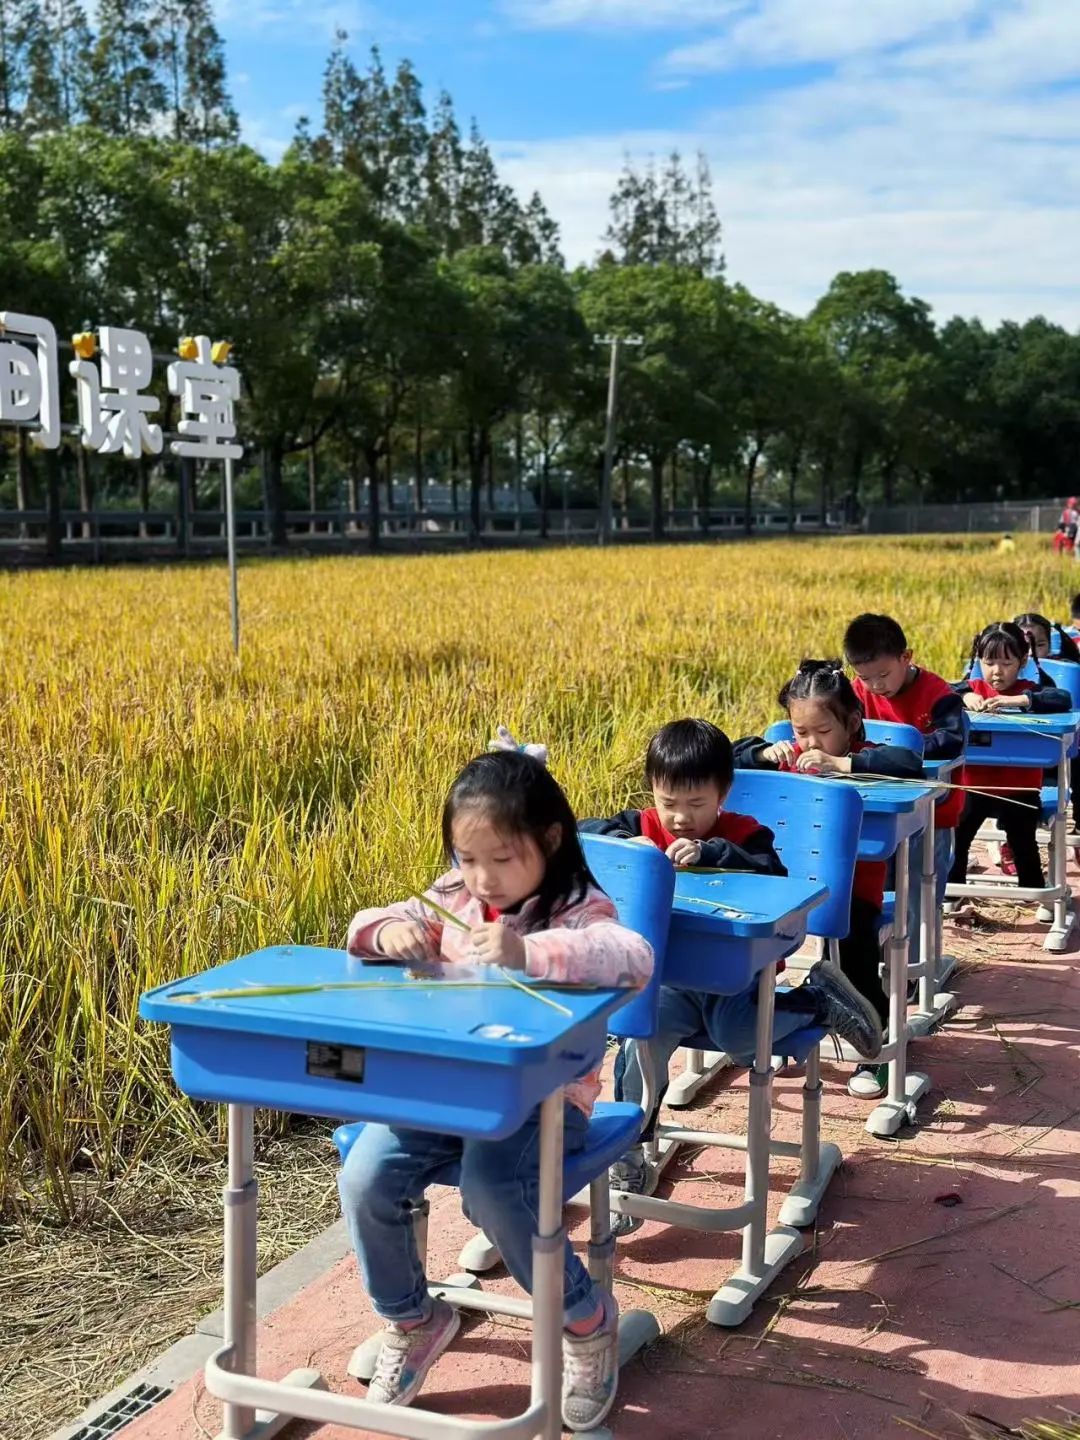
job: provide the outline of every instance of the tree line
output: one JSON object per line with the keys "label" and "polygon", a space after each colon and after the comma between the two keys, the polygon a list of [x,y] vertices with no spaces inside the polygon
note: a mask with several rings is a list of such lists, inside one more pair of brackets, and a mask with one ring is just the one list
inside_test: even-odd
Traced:
{"label": "tree line", "polygon": [[[335,504],[343,484],[352,510],[369,507],[372,545],[405,480],[420,511],[431,479],[446,482],[477,535],[496,485],[529,488],[545,525],[556,496],[595,507],[602,468],[608,352],[597,337],[640,335],[643,345],[623,351],[616,439],[615,500],[661,536],[672,509],[693,509],[707,526],[710,507],[774,503],[818,509],[886,502],[1017,498],[1062,493],[1080,482],[1080,337],[1040,317],[992,328],[960,316],[940,324],[884,270],[841,273],[805,318],[757,298],[726,274],[712,177],[702,157],[626,165],[610,201],[610,222],[594,262],[568,270],[542,196],[520,197],[505,181],[476,123],[463,130],[448,94],[428,105],[409,61],[388,73],[377,50],[358,68],[341,33],[326,65],[320,117],[302,121],[278,164],[239,142],[222,47],[206,0],[102,0],[94,33],[78,0],[0,0],[0,304],[52,318],[61,336],[106,322],[146,330],[156,350],[172,351],[181,333],[232,339],[245,384],[241,502],[265,504],[275,543],[286,542],[286,509]],[[104,501],[147,508],[175,484],[169,461],[91,461],[72,444],[51,467],[19,434],[4,437],[0,503],[31,509],[41,495],[86,509]],[[163,424],[172,425],[171,399],[160,389]],[[202,499],[214,500],[218,479],[206,476]],[[64,385],[65,420],[73,419],[74,397]]]}

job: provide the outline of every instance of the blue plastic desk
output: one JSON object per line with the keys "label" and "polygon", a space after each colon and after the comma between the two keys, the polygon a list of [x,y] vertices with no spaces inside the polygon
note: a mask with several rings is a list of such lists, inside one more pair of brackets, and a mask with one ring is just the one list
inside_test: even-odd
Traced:
{"label": "blue plastic desk", "polygon": [[[265,1440],[293,1417],[421,1440],[491,1436],[554,1440],[561,1433],[562,1219],[562,1086],[580,1075],[604,1050],[608,1016],[633,996],[630,991],[543,991],[571,1012],[568,1016],[507,986],[488,991],[424,981],[403,990],[344,991],[186,1002],[180,997],[198,991],[260,985],[406,979],[398,966],[362,966],[343,951],[279,946],[150,991],[140,1001],[141,1016],[171,1025],[173,1073],[182,1090],[195,1098],[229,1104],[229,1184],[225,1194],[225,1344],[206,1363],[207,1388],[225,1402],[222,1440]],[[534,1251],[533,1378],[530,1408],[513,1421],[475,1422],[324,1393],[317,1372],[300,1370],[279,1383],[260,1379],[255,1373],[256,1187],[252,1174],[254,1107],[433,1128],[465,1136],[498,1137],[511,1133],[540,1104],[539,1242]],[[273,1414],[256,1418],[257,1406]]]}
{"label": "blue plastic desk", "polygon": [[951,884],[946,893],[953,899],[961,897],[1021,899],[1040,902],[1039,919],[1051,921],[1044,948],[1056,953],[1066,950],[1075,918],[1068,905],[1071,894],[1066,875],[1067,843],[1068,758],[1080,731],[1080,712],[1072,711],[1049,715],[1024,713],[1013,716],[969,712],[971,727],[966,756],[970,764],[1006,768],[1057,768],[1056,809],[1050,824],[1050,883],[1040,890],[1026,889],[999,881]]}
{"label": "blue plastic desk", "polygon": [[[746,1138],[661,1125],[655,1150],[659,1172],[682,1144],[712,1145],[746,1151],[745,1199],[742,1205],[717,1209],[639,1195],[612,1194],[613,1209],[706,1232],[741,1229],[743,1238],[741,1267],[714,1293],[706,1314],[711,1323],[730,1327],[744,1322],[757,1299],[802,1248],[801,1232],[784,1222],[769,1232],[767,1215],[771,1140],[771,1091],[776,963],[799,948],[805,938],[809,911],[828,895],[826,886],[803,879],[742,874],[700,874],[677,872],[664,971],[664,985],[719,994],[738,994],[757,981],[757,1021]],[[788,1144],[771,1147],[778,1153],[801,1155],[800,1147]]]}
{"label": "blue plastic desk", "polygon": [[806,880],[743,874],[697,874],[678,871],[664,974],[665,983],[675,987],[722,994],[738,994],[747,988],[765,968],[776,964],[798,949],[805,939],[808,913],[828,894],[826,887]]}

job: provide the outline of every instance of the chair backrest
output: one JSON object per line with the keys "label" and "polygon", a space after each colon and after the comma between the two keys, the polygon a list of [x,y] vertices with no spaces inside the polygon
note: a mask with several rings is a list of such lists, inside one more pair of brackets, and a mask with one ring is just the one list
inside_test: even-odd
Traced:
{"label": "chair backrest", "polygon": [[774,832],[777,849],[790,875],[828,885],[829,897],[809,913],[808,933],[831,939],[843,939],[849,931],[852,886],[863,813],[863,800],[857,788],[844,781],[769,771],[736,770],[733,784],[724,805],[727,810],[751,816]]}
{"label": "chair backrest", "polygon": [[[906,724],[883,721],[865,720],[864,725],[867,738],[871,743],[896,745],[909,749],[921,758],[924,752],[925,738],[917,728]],[[768,728],[764,738],[771,743],[781,740],[792,740],[793,731],[790,721],[777,721]]]}
{"label": "chair backrest", "polygon": [[1073,708],[1080,709],[1080,664],[1066,661],[1056,661],[1048,659],[1041,662],[1043,670],[1056,686],[1068,692],[1072,700]]}
{"label": "chair backrest", "polygon": [[597,882],[617,907],[620,923],[642,935],[654,949],[654,967],[651,979],[635,999],[613,1014],[609,1023],[610,1033],[625,1038],[648,1038],[656,1033],[660,989],[662,984],[675,881],[674,867],[663,852],[656,847],[605,836],[583,834],[581,838],[586,859]]}

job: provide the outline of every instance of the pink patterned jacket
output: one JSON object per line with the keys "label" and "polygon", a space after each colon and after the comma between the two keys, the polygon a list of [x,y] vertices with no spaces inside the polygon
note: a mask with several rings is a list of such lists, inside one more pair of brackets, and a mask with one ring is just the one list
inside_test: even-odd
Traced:
{"label": "pink patterned jacket", "polygon": [[[526,939],[526,976],[559,984],[641,988],[652,974],[653,950],[643,937],[619,924],[615,905],[601,891],[590,885],[582,899],[557,912],[547,930],[530,930],[530,915],[535,912],[536,900],[527,900],[517,914],[502,914],[498,920]],[[432,933],[432,957],[448,962],[473,963],[469,932],[450,925],[414,899],[362,910],[353,918],[348,931],[348,948],[353,955],[382,956],[379,935],[387,924],[409,920],[421,923]],[[434,883],[424,895],[472,928],[485,923],[484,905],[467,891],[459,871],[453,870]],[[566,1099],[589,1116],[601,1089],[598,1069],[566,1086]]]}

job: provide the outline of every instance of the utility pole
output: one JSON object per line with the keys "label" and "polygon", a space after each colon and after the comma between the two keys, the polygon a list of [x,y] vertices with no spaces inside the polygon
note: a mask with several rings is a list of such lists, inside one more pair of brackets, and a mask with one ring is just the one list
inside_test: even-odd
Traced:
{"label": "utility pole", "polygon": [[612,480],[615,444],[619,360],[622,346],[640,346],[645,343],[642,336],[594,335],[594,344],[611,346],[611,353],[605,439],[604,465],[599,510],[598,542],[602,547],[608,543],[611,537],[612,507]]}

